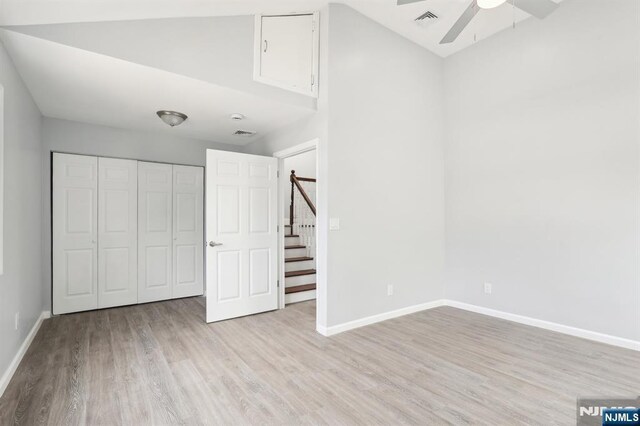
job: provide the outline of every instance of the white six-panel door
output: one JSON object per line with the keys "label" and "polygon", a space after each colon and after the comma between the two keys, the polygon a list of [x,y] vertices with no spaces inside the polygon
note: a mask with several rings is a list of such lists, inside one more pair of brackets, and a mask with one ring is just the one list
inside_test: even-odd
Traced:
{"label": "white six-panel door", "polygon": [[97,194],[98,161],[96,157],[62,154],[54,154],[53,159],[52,231],[53,239],[53,314],[59,314],[94,309],[98,307],[97,281]]}
{"label": "white six-panel door", "polygon": [[138,298],[137,273],[138,275],[137,260],[137,161],[131,160],[104,158],[98,158],[98,308],[103,308],[137,303]]}
{"label": "white six-panel door", "polygon": [[203,230],[203,169],[199,167],[173,165],[173,174],[173,285],[172,294],[173,298],[194,296],[203,294]]}
{"label": "white six-panel door", "polygon": [[207,150],[206,187],[206,233],[207,245],[206,258],[207,322],[217,321],[277,309],[278,305],[277,280],[277,160],[274,158],[211,150]]}
{"label": "white six-panel door", "polygon": [[138,162],[138,242],[138,302],[143,303],[172,298],[173,261],[172,257],[173,245],[172,220],[173,198],[172,184],[173,180],[172,165],[155,163]]}

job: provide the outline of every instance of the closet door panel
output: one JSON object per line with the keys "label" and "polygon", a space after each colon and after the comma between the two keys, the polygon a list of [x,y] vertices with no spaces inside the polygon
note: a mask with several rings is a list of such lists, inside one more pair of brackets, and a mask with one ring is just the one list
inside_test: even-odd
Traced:
{"label": "closet door panel", "polygon": [[172,165],[155,163],[139,162],[138,169],[138,302],[143,303],[172,298],[173,267],[173,235],[172,231],[173,203],[173,170]]}
{"label": "closet door panel", "polygon": [[137,161],[105,158],[98,158],[98,230],[98,308],[104,308],[137,303],[138,297],[137,276],[138,272],[137,263],[137,186]]}
{"label": "closet door panel", "polygon": [[173,293],[174,298],[194,296],[203,294],[203,252],[204,248],[203,225],[203,167],[197,167],[183,166],[173,165]]}
{"label": "closet door panel", "polygon": [[53,238],[53,305],[52,309],[54,314],[60,314],[94,309],[98,307],[97,286],[97,178],[98,166],[96,157],[54,153],[53,158],[52,228]]}

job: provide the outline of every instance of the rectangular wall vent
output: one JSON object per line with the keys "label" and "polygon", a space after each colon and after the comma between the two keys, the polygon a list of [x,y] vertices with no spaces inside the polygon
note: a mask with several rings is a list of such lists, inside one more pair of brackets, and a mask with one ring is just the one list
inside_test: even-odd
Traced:
{"label": "rectangular wall vent", "polygon": [[434,19],[438,19],[438,16],[432,12],[430,11],[428,11],[424,13],[416,18],[415,19],[416,22],[422,21],[426,19],[432,20]]}
{"label": "rectangular wall vent", "polygon": [[254,135],[257,133],[254,131],[240,130],[236,130],[234,133],[234,135],[241,136],[249,137]]}

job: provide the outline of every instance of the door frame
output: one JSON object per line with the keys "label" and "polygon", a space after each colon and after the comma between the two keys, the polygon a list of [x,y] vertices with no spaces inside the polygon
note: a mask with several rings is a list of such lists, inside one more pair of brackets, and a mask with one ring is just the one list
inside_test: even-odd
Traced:
{"label": "door frame", "polygon": [[[278,279],[280,283],[279,290],[278,306],[280,310],[285,308],[285,268],[284,264],[285,254],[285,225],[284,220],[286,193],[288,188],[288,184],[289,171],[284,169],[284,160],[290,157],[314,150],[316,151],[316,170],[318,170],[318,145],[319,139],[316,138],[298,145],[273,153],[273,157],[278,158],[278,169],[280,172],[278,186],[278,198],[279,202],[278,211],[278,226],[281,231],[278,235]],[[316,304],[318,304],[318,299],[320,280],[316,279]],[[318,236],[319,238],[318,226],[315,227],[316,239],[316,254],[318,253]],[[316,271],[318,272],[319,264],[316,255]],[[320,179],[318,179],[316,184],[320,185]],[[316,215],[316,223],[318,223],[318,218]],[[318,212],[321,210],[316,206]],[[317,197],[317,203],[320,197]]]}

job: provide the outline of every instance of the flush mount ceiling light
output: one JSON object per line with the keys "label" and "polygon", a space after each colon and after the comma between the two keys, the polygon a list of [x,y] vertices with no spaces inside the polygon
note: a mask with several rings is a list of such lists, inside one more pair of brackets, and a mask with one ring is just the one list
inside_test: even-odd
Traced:
{"label": "flush mount ceiling light", "polygon": [[238,121],[241,120],[245,119],[245,115],[239,113],[235,113],[230,115],[230,119]]}
{"label": "flush mount ceiling light", "polygon": [[184,122],[188,117],[188,116],[182,113],[174,111],[160,110],[162,111],[157,111],[157,114],[160,118],[164,122],[172,127],[178,126]]}
{"label": "flush mount ceiling light", "polygon": [[506,0],[477,0],[477,3],[480,8],[487,9],[491,9],[499,6],[506,2]]}

